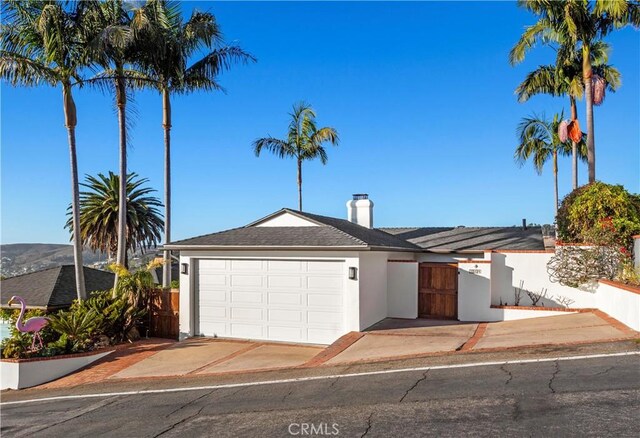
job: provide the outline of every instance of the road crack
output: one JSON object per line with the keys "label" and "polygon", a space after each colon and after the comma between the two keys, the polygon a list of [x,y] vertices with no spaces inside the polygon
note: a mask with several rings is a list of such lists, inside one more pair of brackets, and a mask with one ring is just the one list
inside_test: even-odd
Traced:
{"label": "road crack", "polygon": [[554,363],[555,369],[553,373],[551,378],[548,383],[548,386],[551,391],[551,392],[555,394],[556,392],[555,388],[553,386],[554,381],[556,377],[560,371],[559,362],[559,360],[555,360]]}
{"label": "road crack", "polygon": [[364,438],[369,432],[371,430],[372,424],[372,419],[374,412],[371,412],[367,420],[367,426],[363,434],[362,434],[360,438]]}
{"label": "road crack", "polygon": [[173,411],[166,415],[165,414],[165,418],[167,418],[179,411],[189,406],[205,397],[209,396],[210,395],[218,389],[214,389],[210,391],[186,403]]}
{"label": "road crack", "polygon": [[508,385],[513,378],[513,374],[508,370],[506,368],[506,364],[502,364],[500,367],[500,370],[507,374],[509,376],[506,382],[505,381],[505,385]]}
{"label": "road crack", "polygon": [[612,366],[603,371],[599,372],[595,374],[593,375],[596,376],[597,376],[606,374],[611,371],[614,367],[615,366]]}
{"label": "road crack", "polygon": [[401,398],[399,401],[400,403],[407,397],[409,393],[413,390],[423,381],[427,378],[427,373],[428,375],[429,370],[426,370],[423,374],[421,378],[416,381],[405,393]]}
{"label": "road crack", "polygon": [[200,415],[200,414],[205,407],[206,405],[200,408],[197,412],[184,418],[179,421],[174,423],[167,428],[162,431],[154,436],[154,438],[156,438],[165,434],[169,432],[180,425],[183,424]]}

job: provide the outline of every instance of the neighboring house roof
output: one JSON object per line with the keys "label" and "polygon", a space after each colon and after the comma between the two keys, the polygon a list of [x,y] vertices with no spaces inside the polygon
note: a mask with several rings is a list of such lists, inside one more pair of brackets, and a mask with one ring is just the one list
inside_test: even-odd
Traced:
{"label": "neighboring house roof", "polygon": [[[73,265],[64,265],[8,278],[1,281],[0,286],[2,293],[2,307],[7,308],[7,302],[11,296],[18,295],[24,299],[28,308],[54,309],[68,307],[77,296],[75,281],[75,270]],[[113,273],[90,268],[85,266],[84,273],[87,292],[101,291],[112,288],[115,277]]]}
{"label": "neighboring house roof", "polygon": [[413,243],[426,250],[437,252],[460,252],[494,250],[544,250],[545,248],[541,227],[530,227],[526,229],[519,227],[441,227],[437,228],[381,228],[381,230]]}
{"label": "neighboring house roof", "polygon": [[[363,227],[345,220],[296,211],[288,209],[283,209],[258,221],[243,227],[169,243],[166,247],[172,249],[185,249],[198,247],[219,248],[310,248],[328,249],[335,248],[391,250],[403,250],[414,251],[421,250],[418,246],[380,230]],[[263,222],[283,213],[288,213],[312,221],[316,226],[290,226],[262,227],[257,225]]]}
{"label": "neighboring house roof", "polygon": [[[163,277],[163,267],[158,267],[150,271],[154,284],[161,285]],[[179,280],[179,264],[174,262],[171,265],[171,280]]]}

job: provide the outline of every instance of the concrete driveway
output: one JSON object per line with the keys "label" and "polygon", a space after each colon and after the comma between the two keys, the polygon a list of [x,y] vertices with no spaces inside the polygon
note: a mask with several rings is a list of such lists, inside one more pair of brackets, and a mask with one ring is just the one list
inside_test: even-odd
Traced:
{"label": "concrete driveway", "polygon": [[271,343],[201,338],[193,338],[175,344],[111,376],[116,379],[131,378],[192,375],[197,374],[208,374],[288,368],[300,366],[315,356],[323,350],[324,346],[313,346],[290,344]]}
{"label": "concrete driveway", "polygon": [[159,378],[167,376],[189,376],[253,372],[258,371],[355,364],[471,352],[501,351],[516,348],[584,344],[637,338],[639,334],[598,311],[548,317],[491,323],[465,323],[457,321],[385,319],[364,332],[351,332],[329,346],[319,346],[224,339],[194,338],[181,342],[150,340],[135,344],[130,348],[101,360],[78,372],[41,386],[45,388],[61,388],[119,379]]}

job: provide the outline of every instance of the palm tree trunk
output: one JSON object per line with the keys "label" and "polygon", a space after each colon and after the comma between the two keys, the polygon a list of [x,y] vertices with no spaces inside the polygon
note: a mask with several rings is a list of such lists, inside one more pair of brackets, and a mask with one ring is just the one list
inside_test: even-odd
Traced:
{"label": "palm tree trunk", "polygon": [[594,129],[593,106],[592,88],[591,84],[592,70],[590,59],[589,46],[583,43],[583,78],[585,89],[586,112],[587,132],[587,149],[588,171],[588,182],[590,183],[594,182],[596,178],[595,165],[595,148]]}
{"label": "palm tree trunk", "polygon": [[[573,183],[572,187],[574,190],[578,188],[578,154],[577,143],[574,141],[572,141],[572,179]],[[571,120],[577,120],[577,110],[576,101],[574,97],[570,95]]]}
{"label": "palm tree trunk", "polygon": [[[118,112],[119,134],[119,192],[118,215],[118,246],[116,263],[122,266],[126,266],[127,260],[126,254],[127,250],[126,234],[127,226],[127,198],[126,188],[127,184],[127,156],[126,133],[126,92],[124,80],[121,76],[116,79],[116,101]],[[118,281],[118,276],[116,275],[114,290]]]}
{"label": "palm tree trunk", "polygon": [[[164,224],[165,244],[169,243],[171,239],[171,172],[170,136],[171,124],[171,107],[169,91],[166,87],[162,92],[163,102],[163,117],[164,139],[164,169],[165,191],[164,195],[165,213]],[[171,252],[164,249],[163,256],[163,271],[162,288],[169,288],[171,283]]]}
{"label": "palm tree trunk", "polygon": [[554,149],[553,156],[553,165],[554,181],[554,185],[555,205],[554,203],[555,210],[554,223],[557,219],[558,213],[559,200],[558,185],[558,154],[557,149]]}
{"label": "palm tree trunk", "polygon": [[63,86],[63,105],[65,120],[65,126],[67,127],[70,159],[71,177],[72,201],[73,251],[74,255],[75,277],[77,296],[79,301],[83,300],[87,298],[85,284],[83,264],[82,243],[80,224],[80,216],[79,187],[75,132],[75,128],[77,124],[76,109],[71,90],[71,85],[66,82]]}
{"label": "palm tree trunk", "polygon": [[299,211],[302,211],[302,161],[299,157],[298,159],[297,166],[297,181],[298,187],[299,207]]}

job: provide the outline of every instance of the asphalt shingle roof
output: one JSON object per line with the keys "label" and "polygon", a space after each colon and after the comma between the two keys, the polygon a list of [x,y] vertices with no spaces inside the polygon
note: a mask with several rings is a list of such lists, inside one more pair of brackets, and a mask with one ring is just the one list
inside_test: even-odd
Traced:
{"label": "asphalt shingle roof", "polygon": [[[24,299],[28,307],[53,308],[68,307],[77,296],[75,284],[75,274],[73,265],[64,265],[8,278],[0,281],[0,288],[2,295],[2,307],[7,307],[7,302],[11,296],[18,295]],[[85,283],[87,292],[101,291],[113,288],[114,277],[113,273],[102,271],[84,266]]]}
{"label": "asphalt shingle roof", "polygon": [[[540,250],[545,249],[541,227],[530,227],[526,229],[518,227],[419,227],[370,229],[346,220],[287,209],[283,209],[247,226],[174,242],[166,245],[170,248],[180,249],[186,247],[282,247],[339,247],[389,249],[413,251],[427,250],[444,252],[498,250],[504,249],[515,250]],[[311,221],[318,226],[295,226],[275,227],[258,225],[282,213],[288,213]]]}
{"label": "asphalt shingle roof", "polygon": [[411,243],[380,230],[368,228],[340,219],[284,209],[266,218],[274,216],[282,212],[286,212],[306,218],[318,224],[318,226],[298,227],[259,227],[252,224],[245,227],[233,229],[174,242],[167,245],[169,247],[201,246],[210,247],[224,246],[269,247],[341,247],[383,248],[394,249],[419,250],[420,248]]}
{"label": "asphalt shingle roof", "polygon": [[424,249],[434,251],[455,251],[512,250],[545,250],[541,227],[528,227],[526,230],[520,227],[429,227],[417,228],[380,228],[384,231],[415,244]]}

